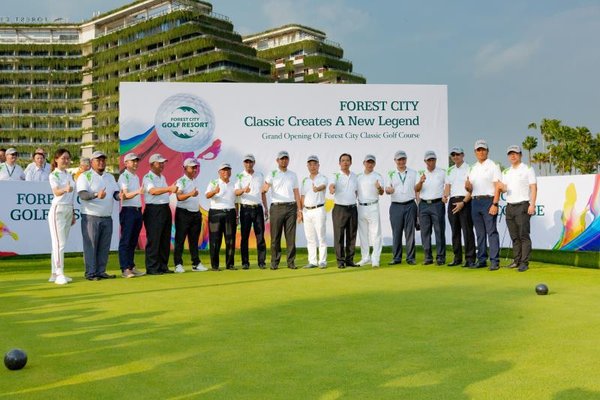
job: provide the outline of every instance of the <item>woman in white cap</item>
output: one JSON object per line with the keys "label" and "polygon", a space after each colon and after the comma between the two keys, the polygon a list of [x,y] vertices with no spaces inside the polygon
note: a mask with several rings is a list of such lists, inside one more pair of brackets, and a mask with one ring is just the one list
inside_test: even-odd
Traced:
{"label": "woman in white cap", "polygon": [[51,240],[52,244],[51,263],[51,276],[49,281],[61,285],[68,283],[72,279],[64,275],[64,252],[65,246],[71,227],[75,222],[75,216],[73,211],[75,182],[67,169],[71,162],[71,156],[69,151],[65,149],[59,149],[55,152],[52,164],[52,170],[49,176],[49,182],[54,196],[48,216]]}

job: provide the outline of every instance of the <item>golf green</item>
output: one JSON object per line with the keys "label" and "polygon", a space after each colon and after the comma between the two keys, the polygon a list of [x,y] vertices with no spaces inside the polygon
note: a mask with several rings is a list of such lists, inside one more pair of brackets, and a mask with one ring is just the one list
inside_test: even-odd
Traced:
{"label": "golf green", "polygon": [[[504,268],[499,271],[455,267],[388,265],[389,255],[382,259],[382,268],[335,268],[331,254],[329,269],[259,270],[254,264],[250,270],[187,273],[89,282],[82,278],[82,257],[67,258],[67,273],[75,280],[64,287],[47,282],[50,261],[44,258],[0,260],[0,352],[14,348],[26,350],[30,361],[22,371],[0,371],[0,399],[489,399],[600,399],[600,340],[600,271],[536,263],[525,274]],[[534,286],[546,282],[551,292],[546,296],[537,296]],[[115,254],[111,255],[109,272],[118,272]],[[299,254],[298,266],[306,262],[306,255]],[[138,254],[137,263],[143,266],[143,255]],[[208,253],[202,252],[202,259],[208,261]]]}

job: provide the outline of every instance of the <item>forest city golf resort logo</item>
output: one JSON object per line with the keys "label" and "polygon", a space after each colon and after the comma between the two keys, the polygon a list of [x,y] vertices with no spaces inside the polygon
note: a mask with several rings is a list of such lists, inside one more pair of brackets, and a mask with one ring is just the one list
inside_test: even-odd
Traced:
{"label": "forest city golf resort logo", "polygon": [[187,152],[204,148],[212,140],[215,124],[214,119],[214,115],[208,104],[201,99],[193,95],[181,93],[171,96],[164,100],[158,108],[155,118],[155,128],[160,139],[166,146],[176,151],[183,152]]}

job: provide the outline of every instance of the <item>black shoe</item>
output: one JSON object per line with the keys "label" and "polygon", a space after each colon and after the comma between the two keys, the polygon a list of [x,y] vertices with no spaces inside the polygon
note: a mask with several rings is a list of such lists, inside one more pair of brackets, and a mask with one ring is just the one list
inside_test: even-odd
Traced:
{"label": "black shoe", "polygon": [[164,274],[173,274],[174,272],[174,271],[169,269],[165,269],[160,271],[161,272]]}
{"label": "black shoe", "polygon": [[490,271],[495,271],[500,269],[499,265],[491,265],[489,268]]}
{"label": "black shoe", "polygon": [[100,279],[99,277],[95,276],[90,276],[86,277],[87,280],[92,281],[99,281]]}
{"label": "black shoe", "polygon": [[238,269],[234,266],[229,266],[225,268],[228,270],[236,270]]}
{"label": "black shoe", "polygon": [[270,269],[272,270],[276,270],[280,267],[276,266],[271,266]]}
{"label": "black shoe", "polygon": [[446,265],[451,267],[453,266],[457,266],[462,264],[462,262],[460,261],[454,260],[454,261]]}
{"label": "black shoe", "polygon": [[513,262],[507,266],[506,267],[506,268],[513,269],[519,267],[517,263],[515,262]]}
{"label": "black shoe", "polygon": [[427,260],[423,262],[422,265],[432,265],[433,263],[433,261],[431,260]]}
{"label": "black shoe", "polygon": [[341,269],[345,269],[346,268],[344,264],[338,264],[338,268]]}
{"label": "black shoe", "polygon": [[464,268],[475,268],[476,266],[476,264],[472,262],[467,261],[464,265],[461,266]]}
{"label": "black shoe", "polygon": [[163,275],[163,272],[161,271],[151,271],[147,270],[146,273],[146,275]]}
{"label": "black shoe", "polygon": [[347,262],[346,261],[345,266],[350,267],[357,267],[359,266],[354,263],[355,262],[350,261],[352,262]]}
{"label": "black shoe", "polygon": [[258,265],[259,269],[265,269],[266,267],[266,265],[264,264],[260,264]]}
{"label": "black shoe", "polygon": [[242,269],[247,270],[251,267],[247,264],[243,264]]}
{"label": "black shoe", "polygon": [[528,265],[522,265],[518,267],[518,272],[524,272],[528,270],[529,269]]}
{"label": "black shoe", "polygon": [[[402,263],[402,261],[393,260],[389,262],[388,265],[397,265]],[[407,262],[408,264],[408,261]]]}
{"label": "black shoe", "polygon": [[[408,261],[405,262],[409,265],[413,265],[412,266],[416,265],[416,262],[412,260]],[[400,262],[397,263],[400,264]]]}
{"label": "black shoe", "polygon": [[216,272],[222,271],[217,267],[213,267],[212,266],[211,271]]}
{"label": "black shoe", "polygon": [[488,265],[487,264],[484,260],[483,262],[477,262],[479,263],[475,264],[475,268],[484,268]]}
{"label": "black shoe", "polygon": [[439,260],[435,263],[439,266],[441,266],[445,265],[446,261],[445,263],[445,260]]}
{"label": "black shoe", "polygon": [[115,279],[116,277],[116,275],[111,275],[104,272],[105,273],[98,274],[96,277],[100,279]]}

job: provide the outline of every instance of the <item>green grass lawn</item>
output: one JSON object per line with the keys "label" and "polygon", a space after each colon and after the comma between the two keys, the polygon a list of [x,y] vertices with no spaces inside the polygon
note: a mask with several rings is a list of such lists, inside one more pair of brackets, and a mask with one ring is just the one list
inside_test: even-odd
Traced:
{"label": "green grass lawn", "polygon": [[[65,287],[48,283],[49,260],[44,258],[20,258],[0,261],[0,352],[16,347],[26,350],[30,363],[21,371],[0,370],[0,399],[481,399],[600,399],[600,270],[534,263],[526,273],[505,269],[496,272],[432,266],[387,266],[389,253],[385,253],[381,269],[363,268],[312,270],[247,270],[177,274],[94,282],[83,280],[82,257],[67,258],[67,271],[75,280]],[[533,287],[542,281],[550,286],[550,296],[536,296]],[[117,257],[112,253],[110,272],[117,273]],[[305,264],[306,254],[299,254],[297,265]],[[137,265],[143,265],[143,254],[138,254]],[[202,252],[202,259],[207,263],[209,254]]]}

